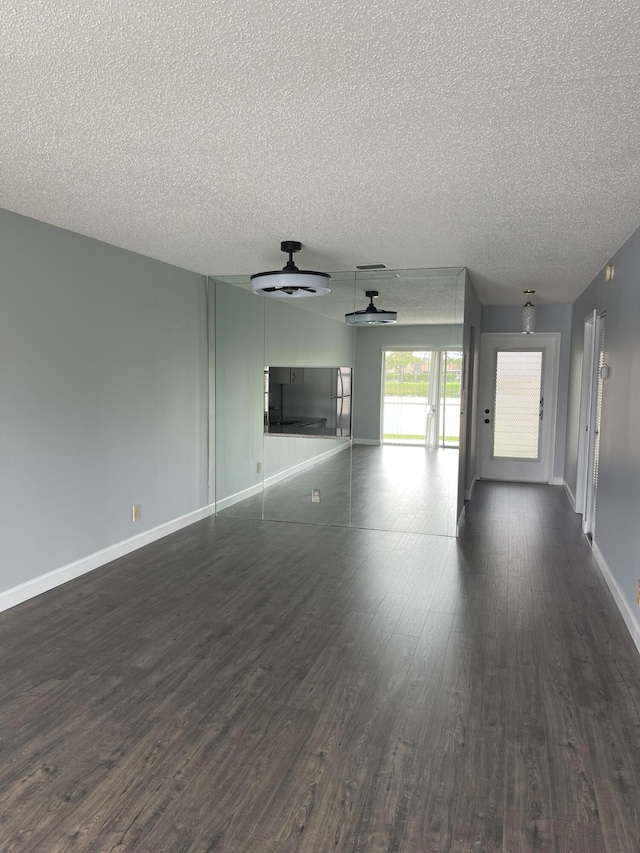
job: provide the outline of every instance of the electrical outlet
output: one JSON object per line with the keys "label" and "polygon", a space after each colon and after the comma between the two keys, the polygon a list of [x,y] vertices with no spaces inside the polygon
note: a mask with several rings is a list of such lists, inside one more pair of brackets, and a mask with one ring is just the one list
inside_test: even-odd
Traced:
{"label": "electrical outlet", "polygon": [[321,502],[321,498],[320,489],[315,488],[313,489],[312,490],[311,497],[311,501],[315,503],[317,503]]}
{"label": "electrical outlet", "polygon": [[132,521],[137,522],[141,520],[141,504],[136,504],[138,505],[133,505],[132,510]]}
{"label": "electrical outlet", "polygon": [[257,463],[257,472],[258,474],[262,473],[262,463],[263,462],[259,461]]}
{"label": "electrical outlet", "polygon": [[640,580],[638,580],[637,585],[637,604],[640,608]]}

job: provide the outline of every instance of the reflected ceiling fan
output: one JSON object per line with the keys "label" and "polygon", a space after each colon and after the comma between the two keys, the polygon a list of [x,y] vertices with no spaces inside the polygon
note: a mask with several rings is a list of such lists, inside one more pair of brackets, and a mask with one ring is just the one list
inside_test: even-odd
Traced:
{"label": "reflected ceiling fan", "polygon": [[370,301],[368,306],[364,309],[352,312],[345,315],[345,321],[348,325],[357,326],[365,326],[393,324],[397,322],[397,311],[386,311],[377,308],[374,304],[374,300],[379,295],[378,291],[372,290],[367,290],[365,294]]}

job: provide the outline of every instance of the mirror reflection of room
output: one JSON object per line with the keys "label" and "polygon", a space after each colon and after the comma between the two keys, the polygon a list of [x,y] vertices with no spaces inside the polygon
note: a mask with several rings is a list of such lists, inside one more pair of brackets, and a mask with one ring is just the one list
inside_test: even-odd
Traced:
{"label": "mirror reflection of room", "polygon": [[[456,536],[461,500],[458,464],[466,418],[463,408],[464,269],[380,271],[374,274],[344,273],[334,276],[330,293],[319,298],[289,300],[262,298],[250,291],[248,276],[216,283],[216,414],[219,440],[216,449],[216,506],[219,513],[266,519]],[[387,325],[356,325],[345,322],[345,314],[365,308],[370,287],[376,288],[378,306],[397,315],[397,322]],[[260,401],[254,400],[257,376],[260,389]],[[240,433],[245,432],[248,440],[240,447]],[[261,415],[256,422],[256,401]]]}

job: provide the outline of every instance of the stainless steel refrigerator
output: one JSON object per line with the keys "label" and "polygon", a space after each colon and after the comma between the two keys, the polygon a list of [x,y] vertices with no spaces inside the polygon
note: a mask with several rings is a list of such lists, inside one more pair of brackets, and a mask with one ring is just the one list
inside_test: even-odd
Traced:
{"label": "stainless steel refrigerator", "polygon": [[331,378],[332,382],[332,392],[331,399],[335,407],[335,427],[337,436],[349,437],[351,433],[351,391],[352,369],[349,367],[340,367],[335,369]]}

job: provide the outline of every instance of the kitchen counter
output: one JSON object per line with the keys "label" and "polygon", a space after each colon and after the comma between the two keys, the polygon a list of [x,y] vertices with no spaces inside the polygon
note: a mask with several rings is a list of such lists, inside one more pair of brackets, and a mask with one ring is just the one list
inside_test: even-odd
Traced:
{"label": "kitchen counter", "polygon": [[336,438],[349,439],[350,435],[345,435],[343,429],[329,428],[325,426],[319,426],[317,420],[310,423],[298,422],[291,424],[271,424],[265,427],[264,434],[278,436],[324,438]]}
{"label": "kitchen counter", "polygon": [[279,426],[301,428],[314,428],[319,427],[321,428],[326,426],[326,418],[320,417],[294,417],[278,420],[273,420],[269,422],[269,426]]}

